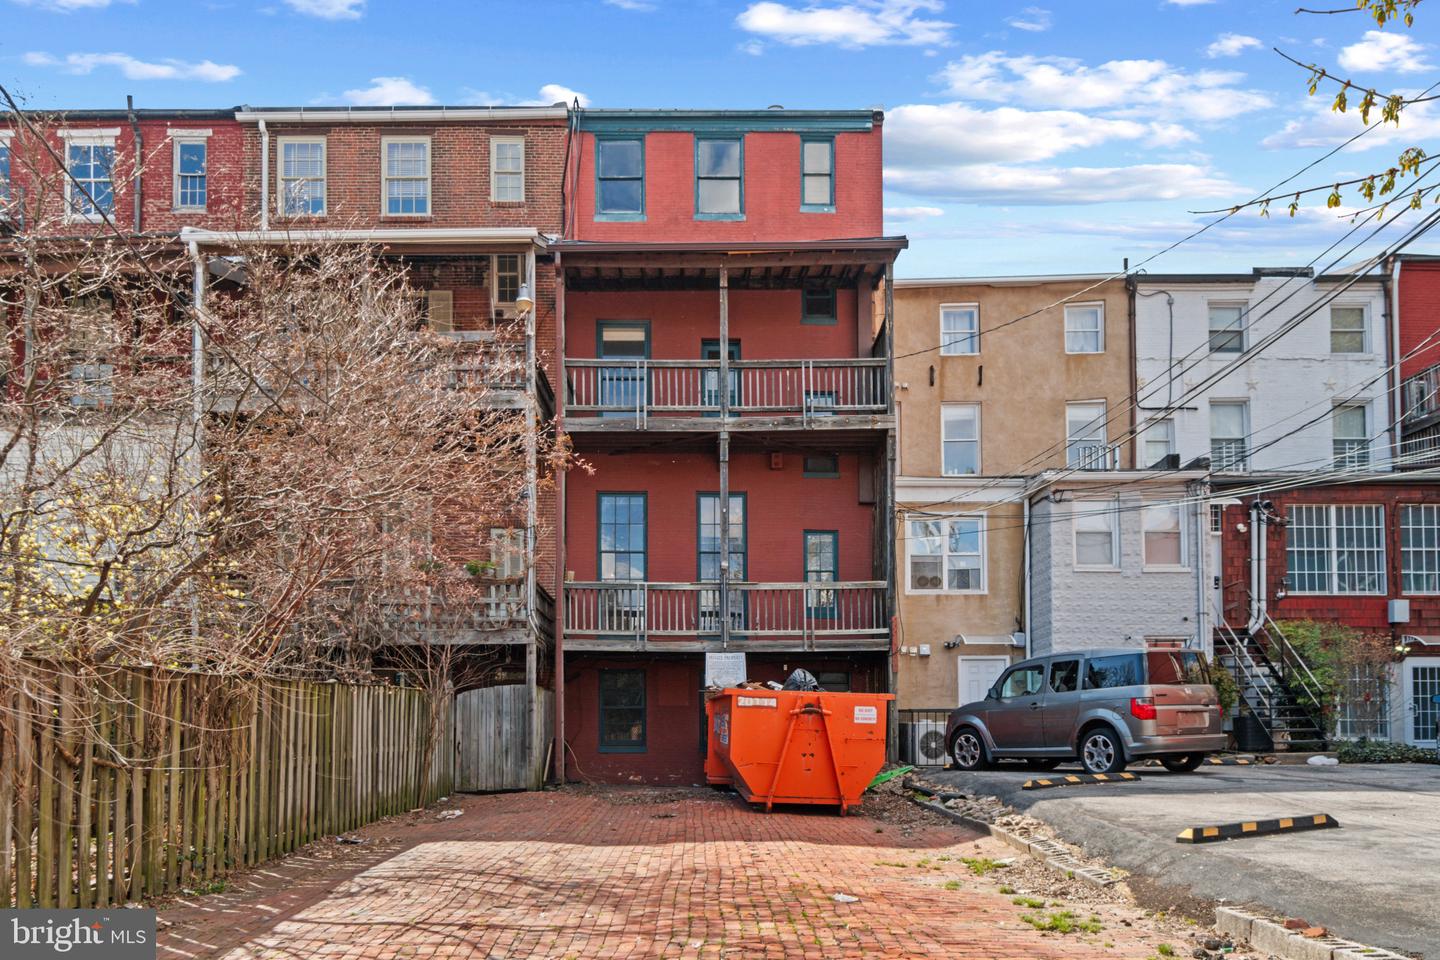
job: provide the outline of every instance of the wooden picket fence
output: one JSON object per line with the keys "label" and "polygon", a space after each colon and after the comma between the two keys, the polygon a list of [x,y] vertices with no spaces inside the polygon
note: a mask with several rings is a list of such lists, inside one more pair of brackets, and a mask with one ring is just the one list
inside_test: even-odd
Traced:
{"label": "wooden picket fence", "polygon": [[113,669],[81,677],[71,670],[26,663],[15,682],[0,690],[0,907],[97,907],[188,889],[206,888],[229,871],[290,852],[320,837],[350,830],[378,818],[414,808],[450,792],[453,781],[453,711],[445,704],[446,728],[435,746],[428,776],[421,768],[430,725],[429,701],[422,691],[410,688],[234,678],[156,670]]}

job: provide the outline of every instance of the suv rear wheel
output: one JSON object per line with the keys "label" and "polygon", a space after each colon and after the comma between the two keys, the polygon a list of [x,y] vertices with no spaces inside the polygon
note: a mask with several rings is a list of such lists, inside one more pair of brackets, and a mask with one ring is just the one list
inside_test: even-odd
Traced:
{"label": "suv rear wheel", "polygon": [[1082,735],[1080,745],[1080,759],[1086,772],[1092,774],[1105,774],[1122,772],[1126,765],[1123,747],[1117,735],[1109,727],[1097,726],[1089,729]]}
{"label": "suv rear wheel", "polygon": [[1189,754],[1166,756],[1159,759],[1167,771],[1174,773],[1186,773],[1195,771],[1202,763],[1205,757],[1205,753],[1193,753]]}
{"label": "suv rear wheel", "polygon": [[951,742],[951,755],[957,769],[970,771],[983,769],[987,763],[986,749],[978,731],[970,727],[964,727],[959,730]]}

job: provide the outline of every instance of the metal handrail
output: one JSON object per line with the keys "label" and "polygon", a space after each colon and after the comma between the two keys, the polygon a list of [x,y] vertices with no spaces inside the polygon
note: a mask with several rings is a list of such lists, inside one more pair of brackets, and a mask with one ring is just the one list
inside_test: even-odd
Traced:
{"label": "metal handrail", "polygon": [[1324,688],[1306,662],[1285,636],[1282,630],[1266,610],[1264,617],[1267,637],[1273,631],[1278,640],[1276,644],[1280,651],[1282,664],[1287,668],[1287,672],[1293,672],[1289,660],[1300,669],[1301,675],[1297,677],[1299,684],[1317,705],[1323,704],[1325,696]]}

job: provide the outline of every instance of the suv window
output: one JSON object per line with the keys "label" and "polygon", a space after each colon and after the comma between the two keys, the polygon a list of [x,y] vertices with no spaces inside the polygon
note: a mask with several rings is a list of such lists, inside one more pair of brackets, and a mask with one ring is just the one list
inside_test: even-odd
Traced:
{"label": "suv window", "polygon": [[1093,658],[1087,660],[1085,671],[1085,685],[1087,689],[1103,689],[1139,685],[1143,683],[1143,675],[1142,654],[1137,653]]}
{"label": "suv window", "polygon": [[1040,665],[1013,668],[1002,680],[1000,690],[1000,698],[1005,699],[1040,693],[1044,668]]}
{"label": "suv window", "polygon": [[1205,684],[1210,682],[1202,656],[1197,651],[1175,650],[1153,650],[1146,653],[1149,681],[1153,685],[1170,685]]}
{"label": "suv window", "polygon": [[1079,686],[1079,660],[1066,660],[1052,663],[1050,668],[1049,691],[1059,693],[1076,691]]}

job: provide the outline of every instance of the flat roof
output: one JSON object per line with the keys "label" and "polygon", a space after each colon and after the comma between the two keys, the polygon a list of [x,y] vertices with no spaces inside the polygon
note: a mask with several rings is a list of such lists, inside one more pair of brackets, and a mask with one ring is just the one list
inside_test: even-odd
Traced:
{"label": "flat roof", "polygon": [[654,109],[603,109],[581,108],[575,112],[577,129],[590,132],[631,132],[661,130],[708,130],[727,131],[761,129],[782,132],[843,132],[850,131],[867,132],[883,122],[883,111],[877,108],[861,109],[814,110],[774,108],[738,110]]}
{"label": "flat roof", "polygon": [[1111,274],[1098,273],[1090,274],[1012,275],[990,276],[919,278],[897,278],[894,283],[895,288],[918,288],[952,286],[985,285],[1033,285],[1062,282],[1093,282],[1111,280],[1119,281],[1124,279],[1124,274]]}
{"label": "flat roof", "polygon": [[613,241],[560,240],[551,243],[553,248],[566,252],[620,253],[641,252],[694,253],[771,253],[798,250],[854,250],[899,251],[908,248],[908,238],[904,236],[824,240],[707,242]]}
{"label": "flat roof", "polygon": [[568,117],[569,109],[563,102],[547,106],[446,106],[442,105],[373,107],[367,106],[257,107],[245,105],[235,108],[234,117],[239,122],[256,122],[260,120],[297,123],[341,123],[473,121],[478,120],[563,119]]}

